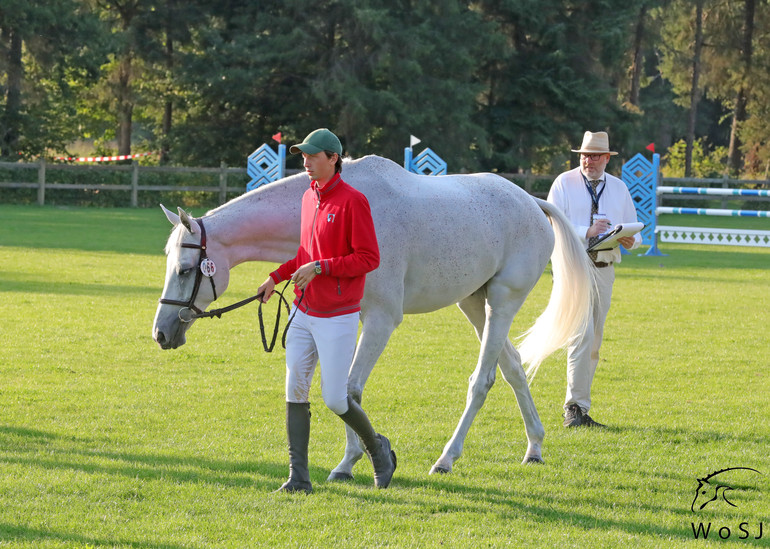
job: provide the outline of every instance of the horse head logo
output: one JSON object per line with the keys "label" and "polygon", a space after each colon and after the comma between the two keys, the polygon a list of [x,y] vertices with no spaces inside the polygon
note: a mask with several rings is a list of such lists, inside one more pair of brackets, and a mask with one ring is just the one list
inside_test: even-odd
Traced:
{"label": "horse head logo", "polygon": [[721,497],[725,502],[731,506],[736,507],[727,497],[727,492],[734,489],[729,485],[722,482],[715,477],[725,472],[735,470],[748,470],[760,474],[760,472],[752,468],[744,467],[734,467],[716,471],[703,478],[697,479],[698,483],[696,490],[695,497],[691,506],[691,511],[701,510],[708,504],[716,501]]}

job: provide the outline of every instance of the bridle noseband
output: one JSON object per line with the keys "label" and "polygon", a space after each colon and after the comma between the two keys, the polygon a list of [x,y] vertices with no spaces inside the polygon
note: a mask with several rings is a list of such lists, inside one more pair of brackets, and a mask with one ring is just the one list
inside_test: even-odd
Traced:
{"label": "bridle noseband", "polygon": [[[197,265],[194,285],[192,294],[189,300],[185,301],[169,299],[161,297],[158,302],[162,304],[174,305],[182,307],[179,312],[179,319],[183,322],[190,322],[194,319],[206,313],[194,305],[199,291],[204,273],[204,269],[212,273],[206,275],[210,282],[214,297],[215,302],[217,298],[217,293],[213,275],[213,263],[208,257],[206,249],[206,232],[202,218],[194,220],[199,224],[201,231],[201,237],[200,244],[192,243],[181,243],[181,248],[199,249],[200,253]],[[189,311],[184,314],[183,311]]]}

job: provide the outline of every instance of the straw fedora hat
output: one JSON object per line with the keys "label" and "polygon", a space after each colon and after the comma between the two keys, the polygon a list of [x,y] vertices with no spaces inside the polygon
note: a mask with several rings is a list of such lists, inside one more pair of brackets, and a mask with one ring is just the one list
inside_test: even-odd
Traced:
{"label": "straw fedora hat", "polygon": [[587,154],[606,154],[615,155],[619,153],[609,150],[609,138],[607,132],[594,132],[586,131],[584,135],[582,144],[579,150],[574,150],[573,148],[572,152]]}

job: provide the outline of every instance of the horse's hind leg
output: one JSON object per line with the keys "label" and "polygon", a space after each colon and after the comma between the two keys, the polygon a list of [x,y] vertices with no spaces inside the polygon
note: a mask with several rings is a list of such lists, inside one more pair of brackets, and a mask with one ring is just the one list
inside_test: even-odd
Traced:
{"label": "horse's hind leg", "polygon": [[[453,464],[461,455],[465,438],[476,415],[483,405],[487,395],[495,380],[495,367],[505,342],[508,341],[508,333],[514,316],[521,306],[526,295],[517,295],[516,291],[502,284],[492,281],[485,291],[481,289],[457,304],[473,325],[481,342],[481,348],[477,366],[470,378],[465,410],[452,436],[445,446],[442,454],[431,469],[430,474],[451,472]],[[485,307],[487,299],[491,306]]]}
{"label": "horse's hind leg", "polygon": [[[544,437],[544,429],[537,411],[526,379],[526,375],[521,365],[519,354],[510,341],[506,339],[503,349],[498,360],[498,364],[504,378],[514,391],[524,423],[528,444],[528,448],[522,463],[542,463],[542,444]],[[482,336],[485,321],[484,298],[474,294],[458,305],[473,326],[480,341]]]}
{"label": "horse's hind leg", "polygon": [[522,463],[543,463],[542,456],[542,445],[544,437],[544,429],[537,411],[526,379],[526,375],[521,365],[519,354],[510,341],[506,341],[498,362],[502,374],[504,378],[514,391],[525,426],[528,443],[528,447]]}
{"label": "horse's hind leg", "polygon": [[[402,319],[403,315],[392,315],[380,310],[369,310],[362,318],[362,331],[348,377],[348,394],[360,404],[365,383],[371,373],[376,362],[386,346],[390,336]],[[345,454],[342,460],[329,474],[327,481],[344,481],[353,479],[352,471],[353,467],[364,455],[364,451],[357,435],[350,427],[346,425],[346,441]]]}

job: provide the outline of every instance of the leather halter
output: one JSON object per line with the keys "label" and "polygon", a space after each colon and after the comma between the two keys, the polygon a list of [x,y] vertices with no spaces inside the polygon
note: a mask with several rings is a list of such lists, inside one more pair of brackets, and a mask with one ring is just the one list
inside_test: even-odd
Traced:
{"label": "leather halter", "polygon": [[[200,244],[192,243],[182,243],[181,248],[199,249],[200,253],[197,265],[194,285],[191,297],[186,301],[177,300],[161,297],[158,301],[162,304],[174,305],[182,307],[179,312],[179,317],[182,322],[190,322],[195,316],[185,319],[183,316],[182,311],[188,310],[192,311],[197,315],[201,315],[205,313],[194,304],[200,288],[203,276],[203,272],[201,266],[204,261],[208,258],[206,250],[206,232],[202,217],[196,220],[201,228],[201,239]],[[215,302],[217,298],[217,293],[213,276],[210,276],[209,278]]]}

